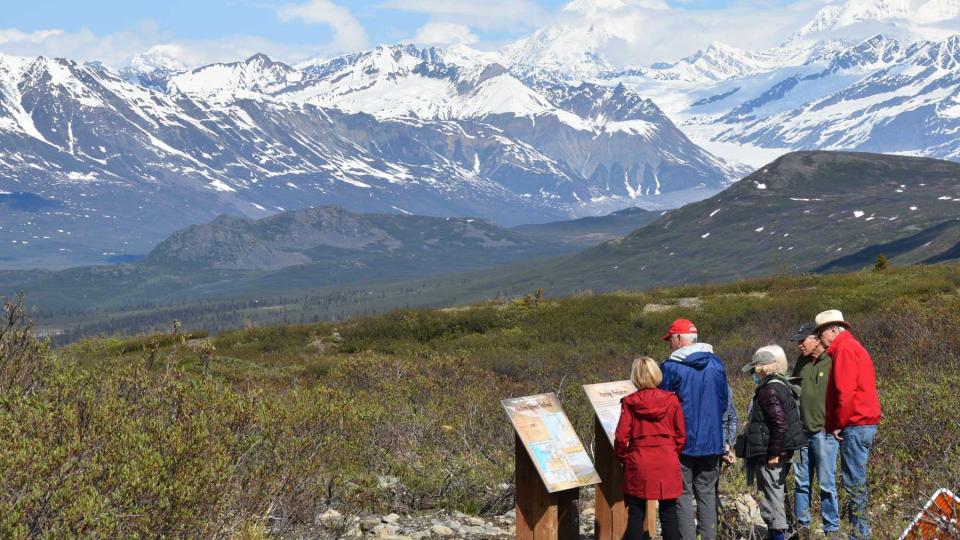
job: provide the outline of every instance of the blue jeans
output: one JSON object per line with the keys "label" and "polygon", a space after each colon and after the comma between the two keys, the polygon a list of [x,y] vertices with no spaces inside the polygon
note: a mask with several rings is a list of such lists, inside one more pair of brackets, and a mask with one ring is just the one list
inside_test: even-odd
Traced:
{"label": "blue jeans", "polygon": [[839,443],[832,435],[821,431],[814,434],[809,434],[809,445],[800,450],[800,461],[794,464],[794,473],[796,485],[795,496],[795,517],[804,527],[809,527],[811,519],[809,511],[811,500],[811,492],[814,475],[819,483],[819,492],[821,503],[821,515],[825,533],[839,530],[839,518],[838,499],[836,487],[836,465]]}
{"label": "blue jeans", "polygon": [[851,533],[851,538],[868,539],[871,535],[868,512],[867,469],[869,455],[877,430],[877,425],[864,425],[862,426],[850,426],[842,430],[841,436],[844,440],[840,443],[841,461],[841,477],[843,489],[850,495],[849,508],[849,517],[852,528]]}

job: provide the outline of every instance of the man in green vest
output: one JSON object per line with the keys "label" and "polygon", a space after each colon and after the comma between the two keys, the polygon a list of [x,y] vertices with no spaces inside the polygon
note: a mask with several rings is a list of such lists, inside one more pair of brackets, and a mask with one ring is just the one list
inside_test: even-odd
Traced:
{"label": "man in green vest", "polygon": [[801,392],[799,402],[801,421],[809,442],[807,446],[801,449],[799,461],[794,464],[794,474],[796,483],[795,498],[795,515],[799,525],[799,538],[809,538],[811,493],[815,475],[819,482],[823,529],[827,538],[840,538],[838,500],[836,485],[836,465],[839,445],[836,439],[825,431],[825,402],[832,361],[825,348],[815,334],[816,324],[811,322],[803,325],[792,339],[798,346],[800,354],[791,376],[800,379]]}

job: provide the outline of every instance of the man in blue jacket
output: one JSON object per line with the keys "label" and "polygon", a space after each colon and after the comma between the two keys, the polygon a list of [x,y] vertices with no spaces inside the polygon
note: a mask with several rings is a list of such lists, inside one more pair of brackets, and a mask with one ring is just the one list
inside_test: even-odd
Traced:
{"label": "man in blue jacket", "polygon": [[[673,354],[662,364],[663,379],[660,388],[676,393],[680,399],[686,425],[687,439],[680,458],[684,489],[678,503],[682,540],[696,540],[698,533],[701,540],[715,540],[717,520],[717,487],[719,479],[721,457],[729,453],[724,427],[731,422],[732,401],[723,363],[713,352],[712,346],[698,342],[698,330],[690,320],[678,319],[672,325],[663,339],[669,342]],[[693,497],[697,501],[696,524],[694,528]],[[736,422],[734,409],[732,422]]]}

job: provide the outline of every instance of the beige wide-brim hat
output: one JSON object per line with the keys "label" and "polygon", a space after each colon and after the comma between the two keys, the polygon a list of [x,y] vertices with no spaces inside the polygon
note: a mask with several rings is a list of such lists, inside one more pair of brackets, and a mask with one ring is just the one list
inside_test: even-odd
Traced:
{"label": "beige wide-brim hat", "polygon": [[844,320],[842,312],[838,310],[827,310],[818,314],[815,319],[816,328],[814,332],[818,336],[825,327],[831,325],[840,325],[848,329],[852,326]]}

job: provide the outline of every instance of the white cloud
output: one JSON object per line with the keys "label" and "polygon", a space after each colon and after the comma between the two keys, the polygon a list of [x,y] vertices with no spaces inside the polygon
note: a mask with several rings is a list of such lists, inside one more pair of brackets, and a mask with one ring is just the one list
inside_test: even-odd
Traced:
{"label": "white cloud", "polygon": [[[659,61],[673,61],[718,41],[749,50],[778,45],[812,17],[825,0],[796,0],[786,5],[774,4],[772,0],[737,0],[729,8],[708,10],[671,7],[662,0],[573,0],[549,13],[534,0],[380,0],[379,8],[427,15],[429,20],[413,33],[412,42],[428,45],[468,44],[485,50],[501,44],[503,39],[515,39],[547,24],[563,28],[563,49],[591,48],[601,53],[616,65],[641,65]],[[100,60],[112,67],[126,66],[137,54],[146,51],[161,63],[193,67],[207,63],[237,61],[259,52],[289,63],[345,52],[355,52],[369,46],[366,31],[348,9],[329,0],[283,0],[289,3],[271,6],[279,21],[329,26],[333,36],[331,43],[283,43],[257,36],[240,34],[204,39],[180,39],[148,22],[111,34],[96,34],[88,29],[69,31],[54,28],[29,31],[13,28],[0,29],[0,52],[24,56],[60,56],[82,61]]]}
{"label": "white cloud", "polygon": [[217,38],[192,40],[178,40],[166,32],[161,31],[152,22],[145,22],[131,30],[99,35],[85,28],[72,33],[59,29],[50,29],[27,32],[16,29],[0,29],[0,52],[25,57],[45,56],[50,57],[63,57],[78,61],[100,61],[113,68],[125,67],[139,57],[148,56],[170,67],[193,67],[216,62],[230,62],[244,59],[259,52],[287,62],[296,62],[330,52],[327,46],[278,43],[258,36],[236,35]]}
{"label": "white cloud", "polygon": [[343,52],[352,52],[367,46],[367,37],[364,28],[348,9],[333,3],[328,0],[310,0],[309,2],[298,4],[286,4],[277,8],[277,16],[283,22],[300,21],[310,24],[322,24],[330,26],[334,34],[334,38],[331,47],[335,50]]}
{"label": "white cloud", "polygon": [[663,0],[572,0],[563,7],[563,11],[581,14],[589,16],[606,12],[610,12],[633,8],[668,9],[669,5]]}
{"label": "white cloud", "polygon": [[477,43],[479,39],[470,29],[468,26],[458,23],[442,22],[430,22],[419,28],[412,40],[414,43],[424,45],[443,45],[464,44],[469,45]]}
{"label": "white cloud", "polygon": [[548,20],[548,14],[537,4],[529,0],[489,0],[481,2],[474,0],[388,0],[378,6],[380,7],[430,15],[432,20],[442,22],[454,22],[474,28],[489,30],[517,31],[537,27]]}
{"label": "white cloud", "polygon": [[20,42],[37,43],[53,36],[56,36],[64,33],[64,30],[56,29],[40,30],[27,33],[20,30],[19,29],[0,29],[0,44],[13,43]]}
{"label": "white cloud", "polygon": [[813,15],[817,5],[806,1],[775,8],[754,4],[737,4],[729,8],[708,10],[670,7],[660,0],[574,0],[566,5],[552,20],[550,24],[562,26],[571,30],[567,46],[577,47],[600,41],[605,43],[598,51],[615,65],[643,65],[660,61],[673,61],[691,54],[715,41],[751,50],[779,45]]}
{"label": "white cloud", "polygon": [[191,68],[217,62],[233,62],[245,59],[257,53],[263,53],[274,59],[290,63],[295,63],[329,53],[328,47],[320,45],[304,45],[279,43],[258,36],[236,35],[217,39],[169,41],[155,44],[138,51],[146,51],[143,55],[152,55],[171,67],[184,66]]}
{"label": "white cloud", "polygon": [[550,14],[531,0],[490,0],[483,2],[472,0],[386,0],[377,7],[430,15],[430,21],[418,30],[412,42],[427,44],[470,43],[485,49],[493,45],[482,31],[490,31],[527,34],[543,26],[581,30],[572,32],[563,44],[564,49],[591,48],[599,42],[606,44],[597,51],[617,66],[640,65],[661,61],[672,61],[691,54],[715,41],[751,50],[779,45],[812,16],[825,0],[798,0],[786,5],[772,5],[771,0],[741,0],[723,9],[691,9],[670,6],[666,0],[571,0]]}
{"label": "white cloud", "polygon": [[27,32],[16,29],[8,29],[0,30],[0,48],[4,53],[29,57],[35,56],[62,57],[80,61],[102,61],[109,65],[121,65],[134,54],[167,37],[158,32],[154,24],[146,23],[133,30],[103,35],[98,35],[87,29],[70,32],[59,29],[49,29]]}

